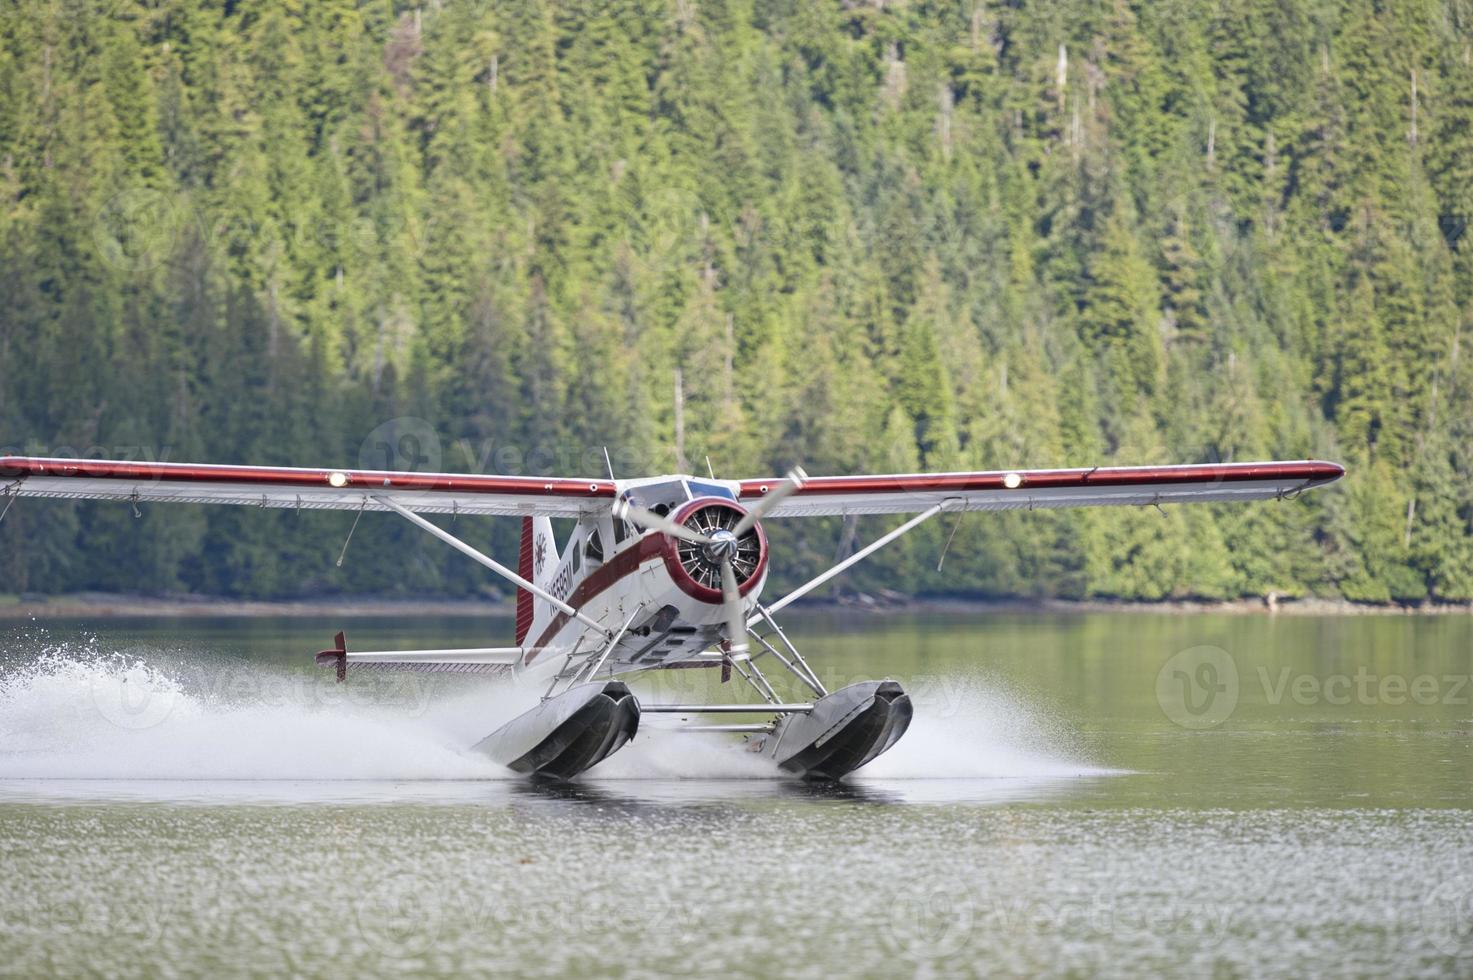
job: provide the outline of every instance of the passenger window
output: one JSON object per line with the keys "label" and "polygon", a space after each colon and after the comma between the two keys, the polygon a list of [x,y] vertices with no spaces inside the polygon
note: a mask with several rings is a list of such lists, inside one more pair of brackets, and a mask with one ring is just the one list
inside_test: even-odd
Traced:
{"label": "passenger window", "polygon": [[574,548],[571,559],[571,567],[574,574],[578,573],[581,569],[581,549]]}
{"label": "passenger window", "polygon": [[596,530],[590,534],[586,544],[586,557],[589,563],[602,563],[604,560],[604,553],[599,532]]}

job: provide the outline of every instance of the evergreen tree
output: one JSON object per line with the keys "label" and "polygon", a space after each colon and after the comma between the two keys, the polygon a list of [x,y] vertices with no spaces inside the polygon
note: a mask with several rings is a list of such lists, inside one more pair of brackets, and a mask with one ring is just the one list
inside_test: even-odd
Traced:
{"label": "evergreen tree", "polygon": [[[9,449],[351,467],[378,426],[411,416],[436,431],[446,468],[598,475],[606,442],[623,477],[669,469],[677,456],[673,379],[681,369],[686,461],[734,477],[804,463],[812,473],[1327,457],[1351,464],[1342,489],[1278,506],[967,516],[941,574],[933,569],[951,525],[936,521],[856,570],[858,587],[1135,598],[1293,594],[1387,601],[1473,598],[1473,390],[1464,349],[1473,319],[1473,27],[1462,8],[1350,0],[1337,9],[1275,0],[1163,5],[853,4],[745,0],[398,4],[348,0],[70,4],[18,0],[0,7],[0,440]],[[357,590],[474,592],[487,586],[409,528],[366,515],[343,569],[332,564],[356,515],[197,508],[135,518],[126,504],[19,501],[0,525],[0,592],[124,588],[271,595]],[[780,589],[891,521],[772,522]],[[460,531],[494,552],[516,548],[510,522],[461,521]]]}

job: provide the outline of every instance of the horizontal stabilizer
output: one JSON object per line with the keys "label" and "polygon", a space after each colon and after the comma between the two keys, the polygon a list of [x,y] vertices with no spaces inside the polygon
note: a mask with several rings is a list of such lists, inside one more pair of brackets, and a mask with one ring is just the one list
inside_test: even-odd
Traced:
{"label": "horizontal stabilizer", "polygon": [[355,652],[347,654],[348,662],[354,664],[377,662],[467,664],[490,665],[512,665],[518,662],[524,651],[522,647],[503,647],[499,648],[473,648],[403,651]]}
{"label": "horizontal stabilizer", "polygon": [[405,672],[472,674],[494,676],[510,676],[514,668],[511,664],[498,663],[413,661],[374,661],[360,662],[349,658],[349,665],[355,672],[363,669],[390,670]]}
{"label": "horizontal stabilizer", "polygon": [[345,634],[341,631],[335,635],[335,647],[319,652],[315,659],[318,665],[336,667],[339,681],[345,680],[348,666],[428,672],[443,672],[499,675],[509,673],[520,661],[525,651],[523,647],[502,647],[350,652],[346,649]]}

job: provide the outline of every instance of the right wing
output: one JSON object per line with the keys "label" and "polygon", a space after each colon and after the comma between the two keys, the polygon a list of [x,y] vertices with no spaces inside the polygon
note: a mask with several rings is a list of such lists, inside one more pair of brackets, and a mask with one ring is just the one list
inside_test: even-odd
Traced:
{"label": "right wing", "polygon": [[[1294,497],[1303,491],[1336,481],[1345,471],[1338,463],[1315,460],[1130,467],[1119,467],[814,477],[805,479],[766,514],[773,518],[835,515],[917,513],[950,501],[956,510],[997,510],[1249,500]],[[738,495],[742,503],[755,502],[785,482],[780,479],[741,480]]]}
{"label": "right wing", "polygon": [[357,470],[128,462],[104,460],[21,457],[0,457],[0,499],[14,496],[163,503],[227,504],[282,508],[388,511],[381,497],[415,512],[478,515],[575,517],[610,505],[616,493],[613,481]]}

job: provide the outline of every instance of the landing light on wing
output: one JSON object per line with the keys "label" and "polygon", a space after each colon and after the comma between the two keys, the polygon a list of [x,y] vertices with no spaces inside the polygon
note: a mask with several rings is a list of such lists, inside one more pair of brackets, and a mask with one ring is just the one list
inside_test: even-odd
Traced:
{"label": "landing light on wing", "polygon": [[1005,475],[1003,480],[1004,486],[1008,489],[1016,489],[1023,483],[1021,474],[1014,472],[1010,472]]}

